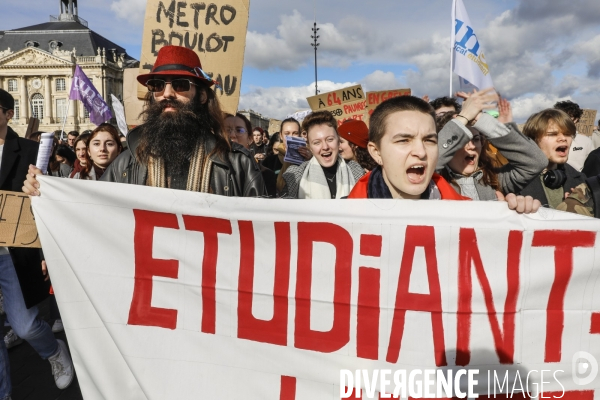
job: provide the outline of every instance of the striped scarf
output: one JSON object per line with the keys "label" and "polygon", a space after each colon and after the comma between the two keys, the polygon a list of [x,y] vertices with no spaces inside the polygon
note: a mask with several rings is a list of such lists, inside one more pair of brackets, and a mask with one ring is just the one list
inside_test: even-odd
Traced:
{"label": "striped scarf", "polygon": [[[186,190],[199,192],[208,193],[210,189],[210,178],[212,167],[212,161],[206,156],[205,141],[201,140],[197,145],[192,155],[190,162],[189,172],[187,181]],[[166,188],[169,187],[164,162],[161,158],[157,158],[150,156],[148,162],[148,171],[147,186]]]}

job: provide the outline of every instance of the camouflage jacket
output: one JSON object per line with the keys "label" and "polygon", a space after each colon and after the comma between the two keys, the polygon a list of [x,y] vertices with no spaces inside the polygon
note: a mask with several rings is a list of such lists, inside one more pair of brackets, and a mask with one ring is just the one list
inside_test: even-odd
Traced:
{"label": "camouflage jacket", "polygon": [[563,202],[558,205],[556,209],[562,211],[570,212],[591,217],[594,217],[594,203],[591,191],[586,183],[582,183],[575,188],[569,196]]}

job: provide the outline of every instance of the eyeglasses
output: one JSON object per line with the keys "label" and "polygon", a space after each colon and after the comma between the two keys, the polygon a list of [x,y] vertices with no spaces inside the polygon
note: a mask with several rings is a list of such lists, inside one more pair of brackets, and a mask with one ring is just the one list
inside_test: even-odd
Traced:
{"label": "eyeglasses", "polygon": [[243,135],[248,133],[248,131],[246,129],[242,128],[241,128],[230,127],[226,128],[226,131],[231,134],[231,133],[235,133],[239,135]]}
{"label": "eyeglasses", "polygon": [[2,109],[6,111],[10,110],[10,108],[5,108],[7,107],[0,106],[0,109]]}
{"label": "eyeglasses", "polygon": [[187,79],[176,79],[169,82],[161,79],[151,79],[146,82],[146,86],[150,92],[157,93],[164,91],[167,84],[170,84],[175,92],[185,92],[190,90],[191,85],[199,86]]}

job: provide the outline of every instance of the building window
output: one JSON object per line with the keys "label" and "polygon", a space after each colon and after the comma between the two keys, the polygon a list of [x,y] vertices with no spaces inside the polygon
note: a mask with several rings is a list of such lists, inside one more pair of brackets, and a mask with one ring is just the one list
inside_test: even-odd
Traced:
{"label": "building window", "polygon": [[8,91],[11,92],[16,92],[17,90],[17,80],[15,79],[9,79],[8,82]]}
{"label": "building window", "polygon": [[58,78],[56,81],[56,91],[65,91],[66,89],[66,83],[64,78]]}
{"label": "building window", "polygon": [[83,110],[83,114],[85,119],[89,119],[90,115],[90,114],[87,108],[84,105]]}
{"label": "building window", "polygon": [[32,96],[32,99],[33,117],[38,119],[42,119],[44,116],[44,99],[42,95],[38,93]]}
{"label": "building window", "polygon": [[67,104],[67,99],[61,98],[63,99],[57,99],[56,102],[56,117],[60,122],[64,121],[65,115],[66,117],[68,102]]}
{"label": "building window", "polygon": [[14,120],[18,120],[20,117],[20,107],[19,100],[14,99]]}

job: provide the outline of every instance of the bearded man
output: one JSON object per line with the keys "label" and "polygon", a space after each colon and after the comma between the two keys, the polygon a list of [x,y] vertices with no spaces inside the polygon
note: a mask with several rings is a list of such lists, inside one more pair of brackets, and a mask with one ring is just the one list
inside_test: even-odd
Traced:
{"label": "bearded man", "polygon": [[258,166],[247,152],[239,146],[230,146],[224,134],[223,112],[211,86],[214,84],[202,70],[200,61],[196,53],[186,48],[175,46],[164,46],[160,51],[151,73],[138,76],[138,81],[148,88],[146,107],[142,114],[145,123],[130,132],[127,137],[128,151],[124,151],[107,169],[100,180],[195,191],[230,196],[259,197],[265,194],[264,183]]}

